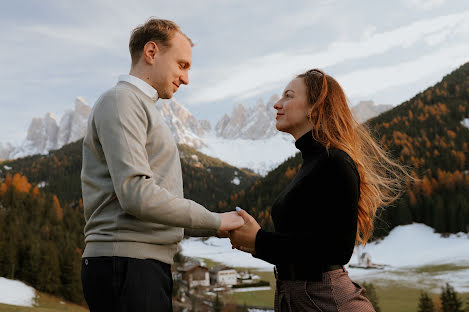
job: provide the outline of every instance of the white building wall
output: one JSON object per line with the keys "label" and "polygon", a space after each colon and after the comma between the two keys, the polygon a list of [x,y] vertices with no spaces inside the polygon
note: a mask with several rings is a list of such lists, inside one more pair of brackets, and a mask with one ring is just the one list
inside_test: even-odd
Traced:
{"label": "white building wall", "polygon": [[201,280],[192,280],[192,278],[191,277],[190,285],[189,287],[191,288],[197,286],[210,286],[210,281],[209,274],[207,271],[205,274],[205,279]]}
{"label": "white building wall", "polygon": [[221,285],[233,285],[237,284],[237,272],[234,270],[223,270],[218,272],[217,277],[218,283]]}

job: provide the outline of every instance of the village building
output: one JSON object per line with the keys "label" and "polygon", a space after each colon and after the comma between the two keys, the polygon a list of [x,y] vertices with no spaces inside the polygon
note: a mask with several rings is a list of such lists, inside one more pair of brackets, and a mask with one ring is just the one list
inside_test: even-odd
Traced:
{"label": "village building", "polygon": [[233,269],[228,267],[221,266],[217,266],[210,269],[210,280],[211,284],[218,285],[231,286],[237,284],[237,274],[236,270]]}
{"label": "village building", "polygon": [[182,282],[186,284],[188,288],[192,288],[198,286],[206,286],[204,287],[210,286],[210,277],[209,273],[208,268],[200,265],[199,263],[190,262],[184,264],[184,266],[178,268],[177,270],[180,274]]}

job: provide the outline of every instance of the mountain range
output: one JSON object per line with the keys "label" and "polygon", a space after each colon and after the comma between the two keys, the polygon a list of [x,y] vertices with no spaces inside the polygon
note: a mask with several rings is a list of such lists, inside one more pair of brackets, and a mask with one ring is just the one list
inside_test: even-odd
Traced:
{"label": "mountain range", "polygon": [[[277,146],[285,140],[291,141],[290,136],[275,130],[275,110],[273,106],[278,99],[279,95],[272,95],[265,105],[260,98],[253,107],[247,107],[241,103],[234,106],[231,114],[226,114],[212,127],[209,121],[196,119],[188,109],[173,99],[169,100],[161,100],[156,103],[156,107],[168,125],[177,143],[189,145],[206,154],[223,160],[235,166],[249,168],[261,174],[265,174],[283,161],[297,152],[294,146],[278,152]],[[67,110],[59,122],[53,113],[48,112],[42,117],[34,117],[28,127],[27,136],[20,144],[0,143],[0,159],[14,159],[36,154],[46,154],[65,145],[81,139],[85,134],[88,117],[92,109],[82,97],[77,97],[74,104],[74,109]],[[358,120],[363,121],[391,107],[387,105],[376,105],[371,101],[365,101],[352,108]],[[249,154],[249,157],[241,157]]]}

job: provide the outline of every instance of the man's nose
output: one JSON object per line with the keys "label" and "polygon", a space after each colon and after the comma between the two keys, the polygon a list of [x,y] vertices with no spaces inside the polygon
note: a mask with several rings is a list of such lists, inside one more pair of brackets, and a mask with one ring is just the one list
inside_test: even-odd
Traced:
{"label": "man's nose", "polygon": [[189,83],[189,79],[187,71],[186,73],[183,73],[180,78],[181,82],[186,85],[190,84]]}

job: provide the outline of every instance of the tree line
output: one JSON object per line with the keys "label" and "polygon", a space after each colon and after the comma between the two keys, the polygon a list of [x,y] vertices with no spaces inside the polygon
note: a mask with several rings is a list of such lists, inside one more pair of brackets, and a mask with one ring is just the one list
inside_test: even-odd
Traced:
{"label": "tree line", "polygon": [[80,274],[81,268],[81,255],[84,247],[83,230],[84,225],[83,210],[81,203],[74,206],[61,204],[56,195],[44,193],[36,186],[31,186],[26,177],[18,173],[14,175],[8,175],[0,184],[0,251],[0,276],[23,281],[38,290],[58,296],[76,303],[83,303]]}

